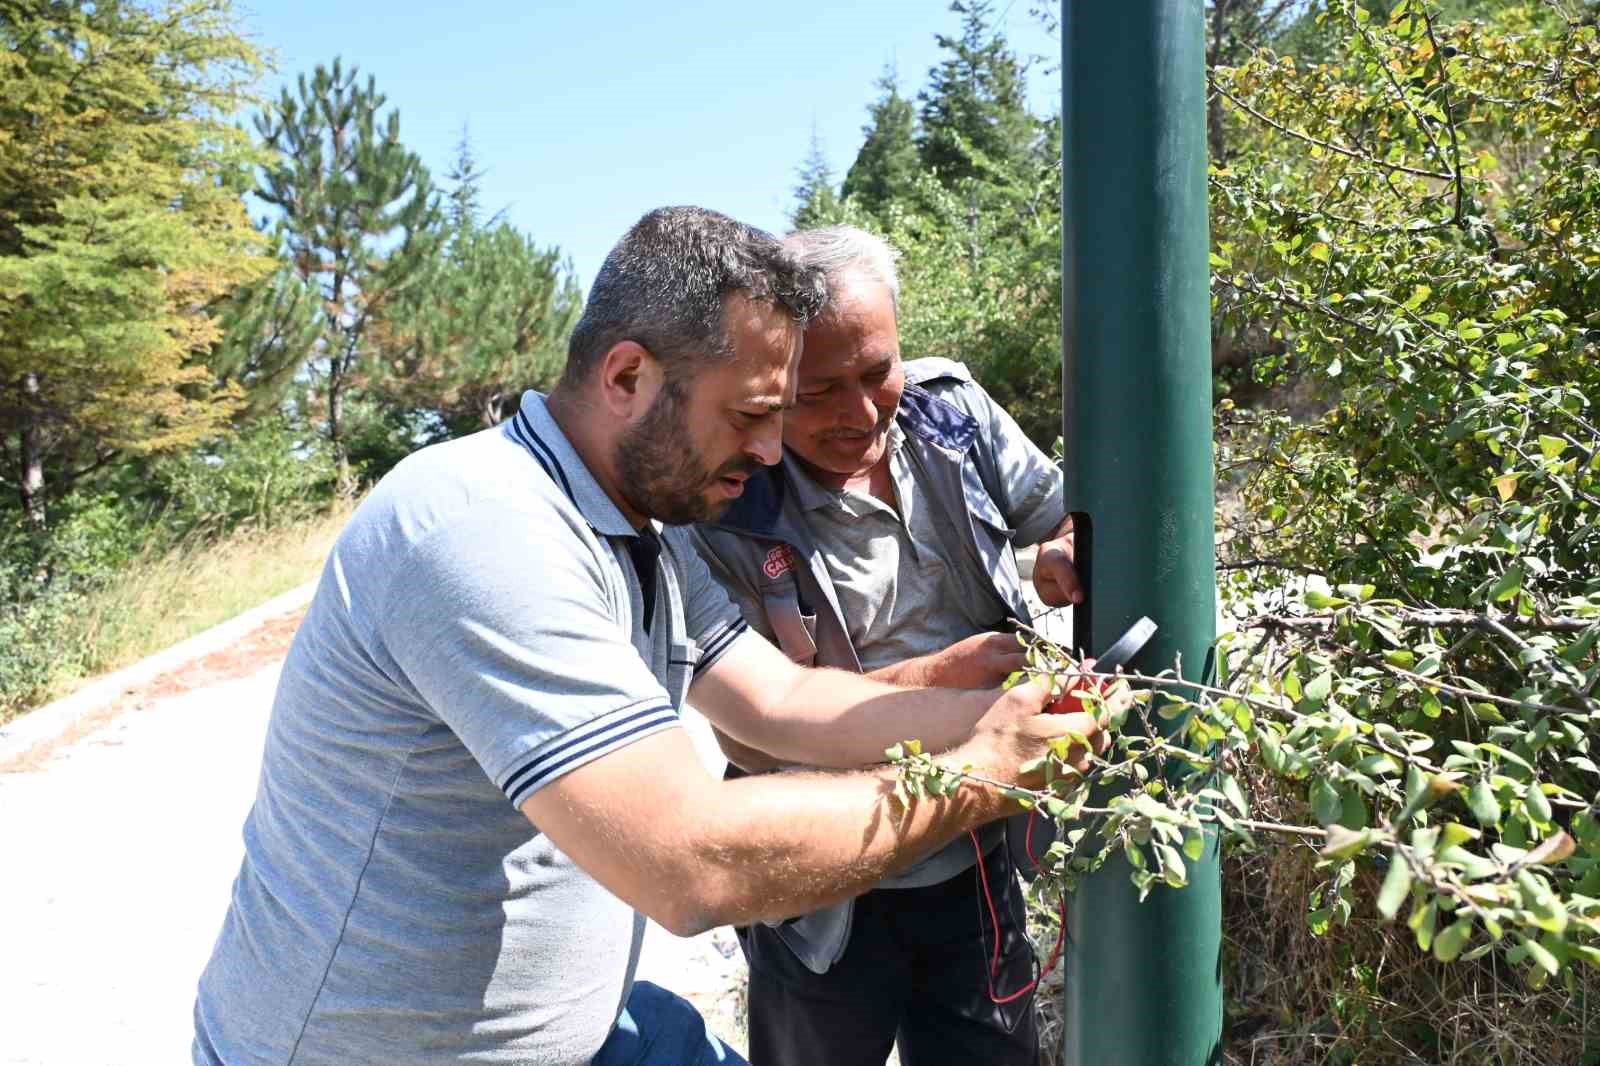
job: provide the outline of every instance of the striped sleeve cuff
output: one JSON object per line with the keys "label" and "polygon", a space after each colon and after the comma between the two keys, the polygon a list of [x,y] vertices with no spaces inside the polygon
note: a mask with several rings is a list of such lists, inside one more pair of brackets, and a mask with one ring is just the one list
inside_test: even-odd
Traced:
{"label": "striped sleeve cuff", "polygon": [[565,732],[530,752],[508,769],[500,786],[514,807],[520,807],[535,791],[581,765],[626,746],[646,736],[680,724],[677,712],[664,700],[652,699],[634,703],[600,716]]}
{"label": "striped sleeve cuff", "polygon": [[694,675],[697,676],[712,666],[736,641],[740,635],[748,631],[749,627],[742,617],[736,615],[721,627],[714,628],[702,638],[700,656],[694,668]]}

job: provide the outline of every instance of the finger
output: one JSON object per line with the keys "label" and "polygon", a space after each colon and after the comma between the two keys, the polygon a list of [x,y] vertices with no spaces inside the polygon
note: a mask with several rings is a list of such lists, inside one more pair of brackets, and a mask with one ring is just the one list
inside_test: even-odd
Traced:
{"label": "finger", "polygon": [[986,634],[982,637],[981,646],[984,651],[996,654],[1003,654],[1011,652],[1021,653],[1021,645],[1017,634],[1008,632],[995,632]]}
{"label": "finger", "polygon": [[1041,553],[1035,564],[1033,579],[1036,591],[1045,605],[1058,607],[1082,602],[1083,594],[1076,570],[1064,552],[1056,551],[1047,554]]}
{"label": "finger", "polygon": [[1027,664],[1027,657],[1025,652],[1019,649],[1014,648],[998,654],[994,657],[995,668],[1008,674],[1025,668]]}
{"label": "finger", "polygon": [[1029,735],[1042,739],[1049,739],[1070,734],[1075,734],[1091,739],[1100,733],[1100,724],[1095,715],[1085,712],[1072,712],[1037,715],[1023,725]]}
{"label": "finger", "polygon": [[1008,690],[1002,695],[1002,700],[1010,700],[1023,713],[1030,716],[1040,716],[1044,708],[1052,699],[1048,680],[1032,677]]}

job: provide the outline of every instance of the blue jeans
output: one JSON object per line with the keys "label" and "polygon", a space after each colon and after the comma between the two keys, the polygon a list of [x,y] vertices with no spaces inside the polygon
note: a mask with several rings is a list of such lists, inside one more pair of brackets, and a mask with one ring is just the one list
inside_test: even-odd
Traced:
{"label": "blue jeans", "polygon": [[592,1061],[592,1066],[748,1066],[746,1060],[728,1048],[706,1030],[704,1021],[694,1006],[683,998],[652,983],[641,981],[636,983],[612,1033]]}

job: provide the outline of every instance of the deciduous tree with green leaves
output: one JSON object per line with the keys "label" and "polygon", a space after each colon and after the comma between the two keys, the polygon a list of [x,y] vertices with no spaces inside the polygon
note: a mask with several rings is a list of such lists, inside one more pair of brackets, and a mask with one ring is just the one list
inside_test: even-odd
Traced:
{"label": "deciduous tree with green leaves", "polygon": [[30,526],[43,530],[50,496],[118,458],[184,447],[223,426],[238,402],[234,389],[216,389],[202,361],[218,337],[218,322],[207,310],[230,291],[269,268],[242,201],[257,155],[230,118],[245,103],[262,66],[258,52],[241,36],[227,0],[167,0],[157,3],[15,1],[0,10],[0,308],[0,441],[6,457],[0,485],[15,495]]}
{"label": "deciduous tree with green leaves", "polygon": [[[1267,335],[1249,371],[1266,388],[1299,381],[1311,396],[1298,410],[1218,408],[1220,470],[1240,502],[1218,526],[1228,680],[1205,688],[1190,663],[1125,679],[1103,700],[1117,741],[1090,773],[1020,797],[1064,822],[1049,865],[1065,885],[1116,850],[1127,855],[1141,892],[1180,887],[1206,832],[1275,852],[1280,869],[1313,855],[1302,905],[1309,928],[1335,939],[1361,928],[1371,953],[1346,962],[1420,983],[1390,1014],[1397,993],[1308,1006],[1334,1020],[1336,1038],[1306,1032],[1303,1054],[1335,1047],[1346,1061],[1581,1062],[1599,1045],[1590,1018],[1600,979],[1600,419],[1600,43],[1589,7],[1505,4],[1475,20],[1449,20],[1425,0],[1402,0],[1380,15],[1352,0],[1328,0],[1299,32],[1320,34],[1313,61],[1261,49],[1212,70],[1210,89],[1223,103],[1229,157],[1211,170],[1215,314]],[[961,773],[902,747],[909,788],[949,789]],[[1042,642],[1033,651],[1035,671],[1066,679],[1070,663]],[[1455,1002],[1429,1003],[1450,980],[1446,972],[1469,972]],[[1158,715],[1183,721],[1170,741],[1147,724]],[[1537,1041],[1509,1038],[1528,1027],[1522,1013],[1538,1013]],[[1469,1013],[1459,1006],[1475,985],[1488,997]]]}

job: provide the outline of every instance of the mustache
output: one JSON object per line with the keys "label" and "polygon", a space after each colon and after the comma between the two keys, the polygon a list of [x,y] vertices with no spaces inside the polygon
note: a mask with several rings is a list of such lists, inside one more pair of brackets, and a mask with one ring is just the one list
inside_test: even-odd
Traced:
{"label": "mustache", "polygon": [[749,477],[759,472],[765,465],[750,457],[743,457],[728,462],[718,469],[712,476],[711,480],[738,475]]}
{"label": "mustache", "polygon": [[878,435],[886,430],[893,416],[883,418],[872,428],[868,430],[842,429],[835,429],[824,432],[820,437],[824,440],[845,440],[858,441],[865,440]]}

